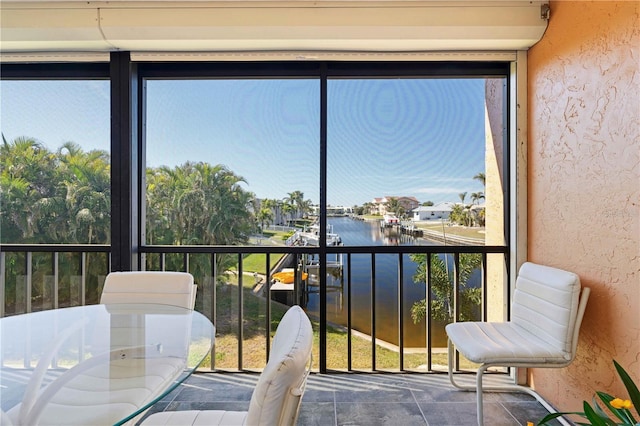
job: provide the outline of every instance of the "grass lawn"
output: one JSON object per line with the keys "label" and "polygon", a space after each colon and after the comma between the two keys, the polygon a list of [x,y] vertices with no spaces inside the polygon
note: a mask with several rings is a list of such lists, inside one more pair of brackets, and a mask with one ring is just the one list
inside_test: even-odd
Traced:
{"label": "grass lawn", "polygon": [[286,238],[292,233],[290,232],[274,231],[270,230],[266,230],[262,232],[262,236],[271,240],[276,241],[282,241],[283,245]]}
{"label": "grass lawn", "polygon": [[[475,238],[479,239],[484,240],[485,236],[485,227],[468,227],[456,225],[448,226],[446,223],[444,226],[444,232],[447,235],[455,235],[463,237],[471,238]],[[419,222],[415,225],[420,229],[428,230],[436,232],[441,233],[443,232],[443,223],[431,223]]]}
{"label": "grass lawn", "polygon": [[380,215],[362,215],[359,217],[361,217],[365,220],[370,220],[368,221],[375,220],[382,220],[384,216]]}
{"label": "grass lawn", "polygon": [[[256,272],[263,275],[266,275],[266,254],[262,253],[250,253],[252,254],[245,255],[243,259],[243,271],[252,273]],[[271,254],[270,257],[270,262],[269,269],[273,268],[283,255]]]}
{"label": "grass lawn", "polygon": [[[470,238],[474,238],[484,240],[485,236],[485,227],[469,227],[457,225],[448,226],[448,221],[444,225],[444,232],[447,234]],[[412,222],[417,228],[442,233],[443,231],[443,224],[439,221],[423,221],[419,222]],[[365,220],[382,220],[382,216],[378,215],[362,215],[361,217]]]}

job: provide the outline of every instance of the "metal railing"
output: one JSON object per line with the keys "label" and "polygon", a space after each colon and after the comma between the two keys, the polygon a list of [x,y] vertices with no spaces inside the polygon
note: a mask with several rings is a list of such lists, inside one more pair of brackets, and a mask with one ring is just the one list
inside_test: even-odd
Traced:
{"label": "metal railing", "polygon": [[97,303],[105,277],[110,269],[110,245],[22,244],[2,244],[0,248],[0,317],[34,311]]}
{"label": "metal railing", "polygon": [[[206,367],[212,370],[260,370],[266,362],[270,348],[270,338],[286,305],[303,304],[312,319],[316,330],[317,369],[323,372],[337,370],[356,371],[433,371],[434,359],[433,333],[430,326],[424,326],[424,347],[418,349],[407,344],[408,328],[416,328],[406,320],[409,309],[407,297],[407,255],[424,254],[427,260],[427,279],[424,285],[424,295],[430,317],[433,298],[431,260],[435,256],[444,256],[453,278],[451,307],[454,321],[460,318],[460,259],[462,255],[475,254],[481,257],[480,266],[475,273],[482,297],[475,309],[480,320],[487,319],[487,257],[497,255],[506,272],[508,250],[503,246],[352,246],[319,247],[251,246],[144,246],[139,249],[143,270],[180,270],[192,273],[199,287],[196,308],[210,318],[216,326],[216,343]],[[110,269],[110,247],[106,245],[3,245],[0,249],[0,312],[2,316],[75,305],[98,303],[104,279]],[[288,260],[296,279],[287,292],[275,288],[271,275]],[[328,342],[328,333],[341,337],[346,361],[334,362],[335,341]],[[380,353],[395,353],[391,367],[382,365]],[[380,332],[390,324],[395,341],[391,342]],[[361,351],[370,355],[370,364],[363,369]],[[383,309],[391,309],[392,315],[381,319]],[[421,366],[417,369],[414,359],[417,351]],[[363,311],[355,308],[355,303],[367,305]],[[353,359],[356,342],[359,361]],[[361,327],[363,313],[369,318]],[[394,278],[388,278],[391,267]],[[339,266],[339,273],[330,269]],[[361,293],[354,293],[359,285]]]}

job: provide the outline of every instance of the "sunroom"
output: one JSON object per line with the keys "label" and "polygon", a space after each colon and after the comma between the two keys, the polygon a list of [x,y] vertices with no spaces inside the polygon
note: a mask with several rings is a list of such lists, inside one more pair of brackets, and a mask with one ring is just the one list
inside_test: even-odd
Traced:
{"label": "sunroom", "polygon": [[[112,271],[187,271],[198,285],[196,308],[216,326],[216,343],[190,386],[225,390],[160,402],[155,409],[218,408],[231,401],[246,410],[247,392],[265,365],[276,326],[288,305],[301,304],[314,324],[313,370],[298,424],[363,422],[367,411],[384,424],[384,412],[402,406],[392,417],[413,423],[474,424],[475,405],[459,417],[428,390],[414,391],[426,382],[434,390],[446,387],[446,343],[444,323],[464,320],[507,321],[510,299],[519,266],[527,260],[576,272],[593,293],[582,328],[576,361],[563,370],[499,370],[494,378],[527,384],[560,411],[578,411],[597,389],[623,397],[625,389],[615,378],[614,358],[637,380],[639,222],[638,93],[638,4],[631,2],[432,1],[388,2],[180,2],[172,1],[108,2],[2,1],[2,227],[0,259],[1,317],[98,303],[106,274]],[[427,205],[450,201],[461,206],[448,220],[411,222],[411,213],[390,205],[405,219],[402,227],[388,229],[365,208],[375,197],[411,197]],[[525,424],[540,417],[508,408],[524,401],[487,400],[494,423]],[[294,283],[273,282],[274,273],[291,272]],[[474,366],[456,357],[455,370],[468,373]],[[375,390],[382,397],[346,392],[346,388]],[[591,213],[595,202],[603,206],[596,218]],[[471,215],[482,200],[482,217]],[[627,324],[614,332],[614,323]]]}

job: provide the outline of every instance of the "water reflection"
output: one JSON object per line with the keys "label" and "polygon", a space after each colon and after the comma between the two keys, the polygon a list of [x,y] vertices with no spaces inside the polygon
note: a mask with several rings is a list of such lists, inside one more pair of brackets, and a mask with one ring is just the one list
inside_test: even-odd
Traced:
{"label": "water reflection", "polygon": [[[398,326],[398,290],[397,286],[399,265],[397,254],[375,254],[375,271],[372,271],[372,254],[352,254],[349,261],[348,255],[329,255],[327,269],[327,320],[332,323],[347,325],[347,306],[349,294],[347,273],[350,265],[351,275],[351,291],[352,325],[355,330],[371,335],[372,273],[375,273],[376,338],[395,344],[399,343]],[[442,245],[435,242],[402,234],[394,229],[381,229],[379,222],[361,221],[343,217],[339,218],[329,218],[328,223],[336,234],[340,235],[345,246],[377,245]],[[412,305],[426,297],[426,286],[414,283],[413,279],[417,266],[407,255],[403,255],[403,302],[404,344],[406,348],[426,346],[426,321],[414,324],[410,314]],[[317,286],[317,278],[311,275],[307,309],[312,312],[319,313],[319,298]],[[432,345],[436,347],[447,346],[442,324],[432,324]]]}

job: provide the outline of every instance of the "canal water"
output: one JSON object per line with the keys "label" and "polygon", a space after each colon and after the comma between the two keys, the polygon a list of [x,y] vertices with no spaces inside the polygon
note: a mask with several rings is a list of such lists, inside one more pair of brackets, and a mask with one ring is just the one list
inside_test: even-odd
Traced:
{"label": "canal water", "polygon": [[[375,254],[375,305],[376,309],[375,326],[376,338],[397,345],[399,341],[398,324],[398,254]],[[421,238],[414,238],[388,229],[382,230],[378,221],[364,221],[343,217],[328,218],[328,227],[334,233],[340,234],[344,246],[383,245],[443,245]],[[371,335],[371,254],[351,254],[351,284],[352,326],[355,330]],[[418,284],[413,281],[417,266],[407,255],[403,255],[403,306],[404,344],[405,348],[426,348],[426,320],[415,325],[410,314],[412,305],[426,297],[426,287],[424,283]],[[346,326],[349,293],[347,271],[347,255],[342,255],[342,275],[339,268],[328,268],[327,287],[327,318],[329,322]],[[437,347],[446,347],[446,337],[442,324],[431,324],[432,346]],[[308,294],[307,309],[318,314],[319,304],[317,288],[310,284]],[[332,255],[328,255],[328,262],[339,260]]]}

